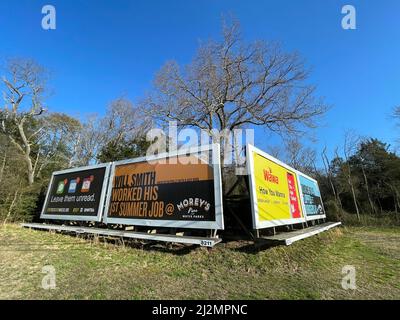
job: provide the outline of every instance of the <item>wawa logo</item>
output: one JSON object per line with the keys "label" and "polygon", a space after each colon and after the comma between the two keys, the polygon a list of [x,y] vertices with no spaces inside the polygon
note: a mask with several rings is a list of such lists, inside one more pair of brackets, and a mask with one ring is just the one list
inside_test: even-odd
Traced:
{"label": "wawa logo", "polygon": [[264,179],[269,182],[276,184],[279,184],[279,177],[272,174],[272,170],[269,166],[268,169],[264,169],[263,171],[264,175]]}
{"label": "wawa logo", "polygon": [[177,208],[179,212],[180,212],[187,209],[187,214],[196,214],[199,210],[203,210],[207,212],[209,211],[211,206],[209,202],[200,198],[190,198],[182,200],[180,203],[177,204]]}

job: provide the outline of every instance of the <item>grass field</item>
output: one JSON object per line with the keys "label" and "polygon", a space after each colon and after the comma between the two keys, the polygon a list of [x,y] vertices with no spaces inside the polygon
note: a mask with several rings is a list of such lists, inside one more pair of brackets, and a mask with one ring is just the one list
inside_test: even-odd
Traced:
{"label": "grass field", "polygon": [[[0,299],[400,299],[400,228],[338,228],[296,243],[288,247],[276,247],[255,251],[251,243],[233,242],[219,245],[211,251],[197,247],[174,247],[167,249],[163,246],[157,245],[140,247],[123,244],[118,245],[96,239],[86,240],[66,235],[23,229],[16,225],[7,225],[0,228]],[[341,285],[342,269],[346,265],[353,265],[356,270],[356,290],[344,290]],[[41,269],[48,264],[54,266],[56,273],[56,289],[44,290],[41,285],[44,274]]]}

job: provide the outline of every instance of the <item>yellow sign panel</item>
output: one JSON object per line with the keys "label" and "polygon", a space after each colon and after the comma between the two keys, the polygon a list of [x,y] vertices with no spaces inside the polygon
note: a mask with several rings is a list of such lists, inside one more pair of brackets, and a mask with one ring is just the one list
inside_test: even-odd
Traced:
{"label": "yellow sign panel", "polygon": [[281,220],[295,219],[303,217],[301,206],[296,174],[282,166],[262,156],[253,151],[255,184],[258,212],[258,218],[260,222],[264,221]]}

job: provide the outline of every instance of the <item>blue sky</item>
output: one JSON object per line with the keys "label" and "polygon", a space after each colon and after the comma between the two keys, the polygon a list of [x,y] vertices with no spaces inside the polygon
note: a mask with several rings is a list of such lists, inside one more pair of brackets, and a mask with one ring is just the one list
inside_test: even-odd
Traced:
{"label": "blue sky", "polygon": [[[390,116],[392,107],[400,104],[400,0],[341,1],[331,0],[270,0],[256,1],[222,0],[185,1],[181,0],[155,1],[102,0],[80,1],[43,1],[27,0],[11,1],[1,0],[0,5],[0,59],[17,56],[34,58],[52,71],[51,87],[55,91],[47,101],[51,111],[65,112],[74,116],[82,116],[88,113],[103,113],[108,103],[122,94],[133,100],[141,96],[150,86],[155,73],[167,59],[175,59],[181,63],[189,62],[201,40],[219,37],[222,14],[233,14],[241,23],[243,35],[249,41],[257,39],[280,41],[287,51],[298,51],[306,60],[308,66],[312,69],[310,82],[317,85],[319,95],[325,97],[325,101],[332,106],[314,135],[319,140],[313,145],[319,149],[326,144],[331,150],[342,143],[345,130],[351,129],[362,135],[376,137],[394,145],[399,132]],[[41,28],[41,7],[46,4],[55,5],[57,12],[57,30],[46,31]],[[343,30],[341,26],[341,7],[346,4],[353,4],[357,11],[357,30]],[[256,130],[256,145],[267,150],[269,145],[277,143],[275,139],[266,139],[264,131]]]}

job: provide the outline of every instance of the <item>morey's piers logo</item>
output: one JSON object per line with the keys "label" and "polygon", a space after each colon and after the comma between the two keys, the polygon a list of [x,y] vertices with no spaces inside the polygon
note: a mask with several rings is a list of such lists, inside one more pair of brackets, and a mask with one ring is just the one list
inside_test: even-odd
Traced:
{"label": "morey's piers logo", "polygon": [[185,218],[186,217],[202,219],[204,218],[204,214],[199,214],[199,212],[207,212],[211,209],[211,204],[206,200],[199,198],[190,198],[180,201],[177,205],[177,207],[178,211],[184,213],[181,215]]}

